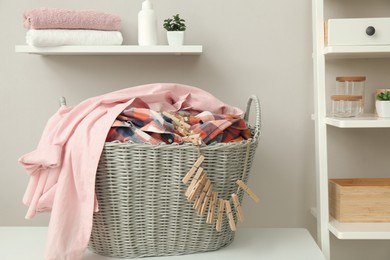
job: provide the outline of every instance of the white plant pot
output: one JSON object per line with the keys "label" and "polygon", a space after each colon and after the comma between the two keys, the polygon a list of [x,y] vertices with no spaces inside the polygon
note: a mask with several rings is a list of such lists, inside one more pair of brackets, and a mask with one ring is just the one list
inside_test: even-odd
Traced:
{"label": "white plant pot", "polygon": [[376,110],[379,118],[380,117],[390,118],[390,101],[383,101],[377,100],[375,104],[376,106]]}
{"label": "white plant pot", "polygon": [[171,46],[179,46],[183,45],[184,41],[184,31],[167,31],[167,36],[168,44]]}

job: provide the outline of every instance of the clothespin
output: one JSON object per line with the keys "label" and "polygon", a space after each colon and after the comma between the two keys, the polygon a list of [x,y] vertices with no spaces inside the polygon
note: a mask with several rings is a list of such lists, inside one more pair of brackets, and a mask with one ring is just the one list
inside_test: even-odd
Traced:
{"label": "clothespin", "polygon": [[189,133],[187,129],[186,129],[181,126],[179,126],[176,128],[179,133],[183,136],[188,136]]}
{"label": "clothespin", "polygon": [[201,156],[200,154],[197,160],[194,164],[194,166],[198,168],[202,163],[204,161],[205,157],[201,154]]}
{"label": "clothespin", "polygon": [[218,216],[216,224],[216,228],[217,232],[220,232],[222,227],[222,222],[224,210],[224,206],[225,206],[224,200],[220,199],[219,199]]}
{"label": "clothespin", "polygon": [[207,191],[209,188],[211,184],[211,181],[207,178],[206,177],[204,185],[198,198],[195,203],[193,208],[197,209],[199,208],[199,204],[201,205],[203,201],[206,196]]}
{"label": "clothespin", "polygon": [[190,194],[196,183],[197,183],[201,176],[203,172],[204,172],[202,167],[199,167],[197,170],[195,175],[187,189],[187,191],[185,193],[186,196],[188,197]]}
{"label": "clothespin", "polygon": [[189,195],[188,197],[188,201],[193,201],[197,195],[201,192],[202,192],[202,190],[205,185],[207,180],[208,180],[207,175],[207,173],[206,173],[202,175],[200,179],[195,185],[193,189]]}
{"label": "clothespin", "polygon": [[190,170],[185,176],[182,180],[183,183],[186,184],[187,184],[189,180],[193,175],[196,171],[203,161],[205,157],[202,155],[200,155],[197,160],[194,164],[194,165]]}
{"label": "clothespin", "polygon": [[200,134],[192,134],[194,135],[190,135],[182,137],[182,140],[186,142],[190,142],[194,144],[195,145],[200,145],[202,144],[202,140],[200,136]]}
{"label": "clothespin", "polygon": [[226,212],[229,222],[230,227],[232,231],[236,231],[236,227],[233,216],[231,209],[230,202],[229,200],[225,200],[225,204]]}
{"label": "clothespin", "polygon": [[212,194],[209,208],[208,213],[207,219],[206,223],[211,224],[214,222],[214,218],[215,208],[217,204],[218,196],[218,192],[212,192]]}
{"label": "clothespin", "polygon": [[241,206],[237,195],[233,193],[231,196],[232,197],[233,203],[235,207],[238,219],[241,223],[244,221],[244,216],[243,211]]}
{"label": "clothespin", "polygon": [[191,128],[190,127],[190,125],[186,123],[182,120],[175,116],[170,113],[163,111],[165,112],[162,112],[164,116],[169,117],[167,118],[173,119],[171,120],[179,126],[181,126],[187,129]]}
{"label": "clothespin", "polygon": [[260,200],[254,192],[241,180],[237,180],[237,182],[236,182],[239,186],[240,187],[257,203],[259,203]]}
{"label": "clothespin", "polygon": [[197,210],[198,214],[200,215],[201,208],[204,200],[208,191],[209,188],[211,184],[211,181],[208,179],[207,179],[205,184],[200,195],[194,204],[194,209]]}
{"label": "clothespin", "polygon": [[178,126],[188,130],[191,126],[185,122],[183,120],[179,119]]}
{"label": "clothespin", "polygon": [[213,185],[212,183],[209,187],[204,200],[202,206],[200,210],[200,214],[201,216],[205,213],[207,205],[209,202],[210,201],[213,190]]}

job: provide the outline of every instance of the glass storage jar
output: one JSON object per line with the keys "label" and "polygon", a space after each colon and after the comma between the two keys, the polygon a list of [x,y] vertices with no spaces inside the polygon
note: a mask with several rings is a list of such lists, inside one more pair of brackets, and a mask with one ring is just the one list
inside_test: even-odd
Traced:
{"label": "glass storage jar", "polygon": [[364,92],[366,77],[364,76],[349,76],[345,77],[336,77],[336,92],[331,97],[331,105],[332,107],[331,112],[332,116],[339,117],[352,117],[357,116],[363,113],[364,105]]}

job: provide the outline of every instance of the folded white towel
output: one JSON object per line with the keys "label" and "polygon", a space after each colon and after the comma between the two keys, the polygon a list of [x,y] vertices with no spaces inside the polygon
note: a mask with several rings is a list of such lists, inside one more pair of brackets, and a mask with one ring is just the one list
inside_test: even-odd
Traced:
{"label": "folded white towel", "polygon": [[117,31],[84,30],[77,30],[55,29],[48,29],[36,30],[32,29],[27,31],[26,38],[26,44],[39,47],[61,46],[64,45],[122,45],[123,39],[121,32]]}

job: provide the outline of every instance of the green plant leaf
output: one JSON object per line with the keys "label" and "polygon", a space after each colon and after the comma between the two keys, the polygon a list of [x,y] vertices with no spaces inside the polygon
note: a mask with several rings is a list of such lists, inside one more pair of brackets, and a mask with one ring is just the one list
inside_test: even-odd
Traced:
{"label": "green plant leaf", "polygon": [[376,99],[382,101],[390,101],[390,91],[383,91],[385,92],[381,92],[377,94]]}
{"label": "green plant leaf", "polygon": [[163,27],[168,31],[185,31],[186,29],[185,20],[181,18],[180,18],[179,14],[175,14],[177,15],[173,15],[172,18],[168,18],[164,20]]}

